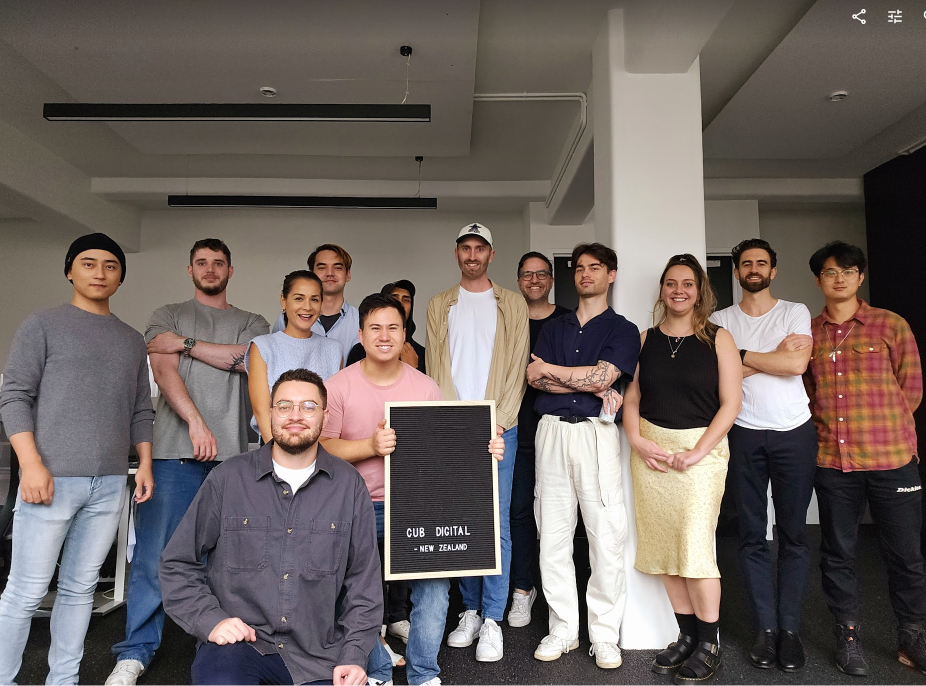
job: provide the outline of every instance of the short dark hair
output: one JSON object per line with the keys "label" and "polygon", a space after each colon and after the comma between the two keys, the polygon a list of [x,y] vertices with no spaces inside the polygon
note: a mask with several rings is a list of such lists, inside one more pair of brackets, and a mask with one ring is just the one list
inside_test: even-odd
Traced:
{"label": "short dark hair", "polygon": [[[295,282],[301,279],[316,282],[321,292],[323,289],[322,282],[318,276],[313,272],[306,270],[297,270],[285,275],[281,293],[285,299],[291,292]],[[284,328],[288,323],[288,317],[284,311],[282,314],[284,321]]]}
{"label": "short dark hair", "polygon": [[391,295],[393,290],[397,288],[407,290],[411,297],[411,307],[405,322],[406,334],[407,339],[411,339],[416,330],[416,325],[413,319],[414,315],[414,308],[416,289],[414,285],[410,280],[404,279],[399,280],[385,284],[380,292],[386,295]]}
{"label": "short dark hair", "polygon": [[842,268],[858,267],[860,273],[864,273],[867,266],[867,259],[861,248],[841,241],[833,241],[816,251],[809,260],[809,265],[813,274],[818,278],[822,271],[825,262],[830,258],[834,258],[837,264]]}
{"label": "short dark hair", "polygon": [[519,276],[526,260],[533,258],[539,259],[545,262],[548,266],[551,277],[553,276],[553,264],[545,254],[535,251],[531,251],[526,253],[520,258],[517,269],[517,273]]}
{"label": "short dark hair", "polygon": [[587,254],[590,255],[606,266],[609,272],[617,270],[617,257],[614,250],[599,242],[594,242],[590,243],[581,243],[575,246],[572,255],[572,264],[574,268],[577,262],[580,257]]}
{"label": "short dark hair", "polygon": [[323,410],[327,405],[327,390],[321,377],[315,372],[302,368],[289,370],[280,375],[271,388],[271,403],[273,402],[278,388],[283,383],[291,381],[298,381],[315,385],[318,389],[322,404]]}
{"label": "short dark hair", "polygon": [[402,322],[403,330],[406,326],[406,316],[404,307],[398,299],[391,295],[380,293],[375,293],[365,297],[359,307],[359,327],[363,329],[366,318],[373,311],[386,308],[393,308],[400,314]]}
{"label": "short dark hair", "polygon": [[229,248],[222,240],[214,238],[207,238],[196,241],[190,251],[190,265],[192,265],[195,253],[201,249],[208,249],[217,252],[222,252],[225,256],[230,267],[231,263],[231,254]]}
{"label": "short dark hair", "polygon": [[323,244],[316,247],[307,260],[307,265],[310,270],[314,270],[315,261],[319,253],[323,251],[331,251],[335,253],[344,265],[346,271],[351,271],[352,259],[350,255],[345,249],[338,245],[334,244]]}
{"label": "short dark hair", "polygon": [[759,238],[750,238],[742,241],[732,249],[731,254],[735,268],[739,269],[740,258],[743,252],[752,249],[761,249],[766,251],[770,258],[770,266],[774,269],[777,265],[777,255],[768,242]]}

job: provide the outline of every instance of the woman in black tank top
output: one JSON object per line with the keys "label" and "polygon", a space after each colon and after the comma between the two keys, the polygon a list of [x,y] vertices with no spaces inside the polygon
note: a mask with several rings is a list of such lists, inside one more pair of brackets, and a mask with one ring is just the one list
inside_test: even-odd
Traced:
{"label": "woman in black tank top", "polygon": [[722,660],[718,627],[720,595],[720,576],[714,553],[714,537],[729,457],[726,435],[741,407],[742,366],[731,334],[708,321],[716,301],[703,268],[690,253],[671,257],[660,279],[660,296],[654,311],[655,326],[642,334],[642,348],[636,373],[625,394],[623,424],[632,448],[631,462],[638,543],[635,567],[645,573],[660,574],[680,626],[679,638],[653,659],[652,671],[675,675],[675,684],[701,684],[713,682]]}

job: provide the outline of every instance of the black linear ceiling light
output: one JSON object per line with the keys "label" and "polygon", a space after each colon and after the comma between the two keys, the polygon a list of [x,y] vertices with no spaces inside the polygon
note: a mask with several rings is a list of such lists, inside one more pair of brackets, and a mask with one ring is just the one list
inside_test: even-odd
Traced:
{"label": "black linear ceiling light", "polygon": [[205,208],[305,208],[328,209],[437,209],[437,198],[405,197],[306,196],[254,195],[168,195],[168,205],[172,207]]}
{"label": "black linear ceiling light", "polygon": [[50,121],[320,121],[343,122],[431,122],[431,106],[427,104],[307,104],[265,103],[50,103],[44,103],[43,117]]}

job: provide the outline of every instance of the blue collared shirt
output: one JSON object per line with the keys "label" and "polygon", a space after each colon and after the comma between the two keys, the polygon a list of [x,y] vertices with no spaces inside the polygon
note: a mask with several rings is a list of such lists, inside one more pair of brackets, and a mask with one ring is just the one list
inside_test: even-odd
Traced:
{"label": "blue collared shirt", "polygon": [[[568,367],[595,366],[600,361],[609,362],[622,372],[622,378],[633,379],[640,351],[640,334],[636,326],[609,308],[581,326],[575,311],[552,320],[543,326],[534,353],[547,363]],[[536,413],[564,416],[598,417],[603,401],[592,393],[582,392],[559,394],[540,392],[535,405]],[[617,420],[622,416],[619,410]]]}
{"label": "blue collared shirt", "polygon": [[[333,325],[330,330],[326,332],[320,320],[316,320],[311,329],[314,334],[318,334],[324,337],[333,339],[340,343],[342,350],[342,358],[345,366],[347,366],[347,358],[354,345],[359,342],[359,310],[353,306],[344,301],[340,310],[340,317]],[[272,333],[282,330],[286,327],[281,313],[272,329]]]}

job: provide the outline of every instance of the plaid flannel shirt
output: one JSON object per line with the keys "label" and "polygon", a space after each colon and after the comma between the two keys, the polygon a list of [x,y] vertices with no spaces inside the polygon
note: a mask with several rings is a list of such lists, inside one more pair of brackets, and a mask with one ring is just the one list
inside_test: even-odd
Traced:
{"label": "plaid flannel shirt", "polygon": [[868,305],[865,301],[859,299],[859,309],[849,320],[840,324],[834,323],[825,310],[811,321],[814,347],[810,363],[803,377],[819,439],[817,466],[838,469],[844,472],[889,470],[904,466],[918,453],[913,411],[918,407],[923,395],[922,370],[917,346],[908,322],[895,313]]}

